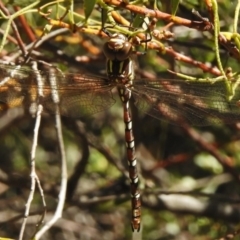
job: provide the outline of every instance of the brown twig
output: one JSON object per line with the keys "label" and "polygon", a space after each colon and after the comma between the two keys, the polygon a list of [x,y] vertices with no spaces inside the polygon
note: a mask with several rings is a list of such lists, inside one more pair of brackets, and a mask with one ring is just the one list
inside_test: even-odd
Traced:
{"label": "brown twig", "polygon": [[[11,24],[13,31],[16,37],[16,41],[18,42],[18,45],[21,50],[24,56],[25,54],[26,56],[27,51],[26,53],[25,45],[22,40],[18,30],[14,21],[12,21]],[[8,10],[9,9],[6,9],[1,1],[0,2],[0,8],[5,15],[10,16],[10,14]]]}
{"label": "brown twig", "polygon": [[134,5],[128,4],[120,0],[105,0],[103,1],[107,4],[113,5],[117,7],[121,7],[126,9],[132,12],[144,15],[145,16],[152,17],[166,21],[167,23],[172,22],[173,22],[178,25],[182,25],[187,27],[205,31],[208,30],[208,31],[212,29],[212,25],[208,22],[204,21],[194,21],[179,17],[166,13],[162,12],[158,10],[154,10]]}

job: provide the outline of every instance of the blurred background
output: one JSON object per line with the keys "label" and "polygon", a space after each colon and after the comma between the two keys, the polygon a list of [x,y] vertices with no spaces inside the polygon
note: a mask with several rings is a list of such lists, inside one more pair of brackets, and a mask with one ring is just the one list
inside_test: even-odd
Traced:
{"label": "blurred background", "polygon": [[[128,239],[167,240],[238,239],[240,214],[239,201],[240,136],[238,116],[234,114],[234,119],[226,118],[216,124],[197,126],[185,123],[156,119],[142,112],[131,103],[135,139],[142,200],[142,227],[140,233],[132,235],[131,222],[131,203],[127,165],[122,106],[115,88],[113,95],[116,102],[112,107],[95,114],[78,118],[62,116],[62,127],[68,170],[68,187],[63,215],[45,234],[42,239],[87,239],[104,239],[113,240]],[[167,70],[200,78],[215,78],[221,76],[218,66],[215,49],[213,23],[213,9],[208,1],[149,1],[136,3],[130,2],[130,9],[126,1],[119,6],[116,1],[91,1],[57,2],[0,1],[1,17],[0,22],[2,41],[0,56],[1,60],[18,63],[23,61],[24,51],[29,52],[32,58],[50,63],[65,72],[75,72],[100,76],[106,76],[106,59],[101,48],[109,37],[104,33],[99,33],[103,24],[109,32],[132,33],[147,26],[146,33],[141,38],[150,40],[139,45],[135,44],[136,51],[142,53],[133,55],[137,78],[151,78],[174,77]],[[30,171],[30,156],[34,133],[35,119],[23,105],[1,111],[0,130],[0,237],[18,239],[31,184]],[[61,164],[54,114],[43,113],[41,122],[35,160],[37,174],[44,192],[47,210],[44,222],[50,220],[56,208],[60,186]],[[237,43],[238,35],[232,35],[239,2],[235,1],[218,1],[218,14],[222,35],[219,39],[219,52],[224,70],[238,77],[240,56]],[[40,192],[36,189],[23,239],[32,239],[44,210]],[[155,21],[152,15],[145,16],[139,13],[144,9],[149,12],[155,9],[161,13]],[[32,49],[32,44],[41,37],[40,45]],[[16,16],[14,26],[10,24],[9,16]],[[131,23],[140,19],[138,28]],[[154,39],[153,30],[160,34]],[[4,94],[0,86],[0,100]],[[113,17],[115,25],[110,20],[109,14]],[[233,238],[227,238],[227,234],[233,234]],[[193,13],[194,8],[201,16]],[[1,76],[4,66],[0,65]],[[117,18],[115,12],[124,19]],[[130,40],[136,36],[128,36]]]}

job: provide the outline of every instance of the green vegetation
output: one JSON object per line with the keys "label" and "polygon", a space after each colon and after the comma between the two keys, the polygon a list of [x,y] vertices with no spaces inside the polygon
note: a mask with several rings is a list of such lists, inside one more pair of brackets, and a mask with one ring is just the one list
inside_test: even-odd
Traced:
{"label": "green vegetation", "polygon": [[[96,95],[91,90],[86,93],[69,94],[63,91],[67,84],[62,80],[59,91],[66,99],[66,113],[71,109],[71,115],[62,117],[62,129],[68,174],[68,187],[63,211],[57,222],[47,230],[41,239],[47,240],[58,239],[103,239],[114,240],[121,239],[165,240],[176,239],[197,240],[220,239],[240,239],[240,210],[239,206],[240,180],[239,176],[240,164],[240,91],[239,87],[240,79],[239,63],[240,59],[239,13],[240,5],[239,1],[194,0],[182,1],[129,1],[125,0],[47,1],[0,1],[0,61],[25,64],[26,59],[42,60],[55,66],[64,73],[68,72],[90,74],[97,76],[106,77],[106,59],[102,50],[103,45],[113,33],[120,33],[126,35],[136,51],[132,54],[136,69],[135,78],[152,81],[142,93],[138,84],[134,89],[136,103],[132,104],[133,130],[135,136],[142,201],[142,228],[140,233],[132,235],[131,220],[130,194],[124,134],[124,124],[122,118],[122,106],[116,90],[106,94]],[[60,189],[64,184],[63,173],[64,159],[62,150],[59,145],[53,108],[44,100],[42,106],[52,110],[43,112],[39,131],[36,127],[36,118],[29,113],[29,104],[22,107],[24,102],[18,96],[15,87],[26,89],[34,95],[34,86],[21,80],[17,82],[13,76],[7,88],[2,84],[5,74],[0,63],[0,151],[0,239],[39,239],[37,233],[52,217],[56,211]],[[142,97],[154,88],[154,92],[151,97],[163,102],[166,115],[152,110],[151,101],[140,101]],[[30,209],[25,228],[22,224],[33,180],[39,180],[41,187],[36,183],[33,200],[29,205]],[[33,146],[35,133],[39,133],[36,151]],[[164,84],[176,90],[176,100],[171,93],[171,88],[164,88]],[[26,72],[18,72],[20,76],[32,72],[27,68]],[[157,79],[162,79],[163,86],[159,86]],[[76,108],[72,108],[74,102],[78,103]],[[174,84],[179,84],[179,92]],[[232,234],[233,238],[227,238],[228,234]],[[29,102],[31,97],[24,96]],[[35,163],[36,177],[33,169]],[[18,236],[22,230],[22,237]]]}

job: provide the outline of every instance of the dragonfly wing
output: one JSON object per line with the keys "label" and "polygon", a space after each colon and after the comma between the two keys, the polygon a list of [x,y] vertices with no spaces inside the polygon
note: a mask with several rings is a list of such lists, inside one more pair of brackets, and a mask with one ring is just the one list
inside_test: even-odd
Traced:
{"label": "dragonfly wing", "polygon": [[236,104],[238,93],[230,103],[226,99],[226,90],[224,82],[215,83],[215,84],[196,82],[192,82],[190,83],[183,80],[178,80],[164,79],[162,80],[153,81],[147,80],[139,80],[134,83],[133,94],[135,99],[135,103],[140,110],[158,119],[165,119],[176,124],[180,124],[184,121],[194,125],[209,125],[215,123],[220,123],[221,121],[234,122],[239,120],[240,112],[240,107]]}
{"label": "dragonfly wing", "polygon": [[34,71],[34,70],[27,66],[20,66],[14,65],[0,64],[0,110],[5,110],[9,108],[19,107],[23,106],[24,101],[28,98],[29,99],[26,103],[30,101],[30,95],[29,97],[27,91],[30,91],[32,85],[31,82],[31,76],[35,74],[33,73],[38,73]]}
{"label": "dragonfly wing", "polygon": [[[80,74],[67,74],[62,77],[58,77],[57,85],[55,90],[59,93],[60,99],[60,114],[62,115],[76,118],[88,116],[94,114],[98,112],[103,111],[112,106],[116,102],[113,98],[111,90],[113,86],[111,86],[105,78],[101,78],[96,76]],[[46,108],[49,110],[52,110],[53,105],[46,104]],[[55,88],[55,86],[52,87]]]}
{"label": "dragonfly wing", "polygon": [[37,104],[42,104],[45,111],[54,115],[56,108],[53,95],[58,96],[60,110],[60,114],[65,116],[77,118],[93,114],[105,110],[114,104],[115,100],[113,99],[111,91],[112,87],[106,79],[100,77],[81,74],[63,74],[59,71],[55,69],[52,69],[48,71],[37,71],[27,66],[0,65],[0,72],[1,76],[0,87],[0,110],[15,107],[23,107],[35,114]]}
{"label": "dragonfly wing", "polygon": [[[115,101],[112,96],[112,92],[110,91],[99,91],[101,92],[97,92],[91,93],[92,92],[80,93],[66,92],[61,96],[60,101],[60,114],[64,116],[76,118],[88,116],[103,111],[112,106],[115,102]],[[46,104],[46,107],[48,111],[52,112],[55,107],[53,104],[49,105],[50,104]]]}

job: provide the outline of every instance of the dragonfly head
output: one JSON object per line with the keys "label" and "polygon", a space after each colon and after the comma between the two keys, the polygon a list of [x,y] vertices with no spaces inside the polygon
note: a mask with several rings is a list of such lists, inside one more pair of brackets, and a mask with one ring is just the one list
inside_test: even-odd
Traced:
{"label": "dragonfly head", "polygon": [[132,44],[128,41],[127,37],[122,34],[115,33],[110,37],[109,41],[105,43],[103,47],[103,51],[106,57],[111,60],[119,61],[123,61],[127,59],[130,55],[132,51]]}

